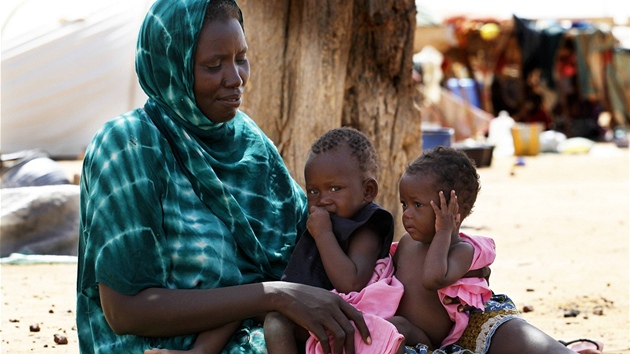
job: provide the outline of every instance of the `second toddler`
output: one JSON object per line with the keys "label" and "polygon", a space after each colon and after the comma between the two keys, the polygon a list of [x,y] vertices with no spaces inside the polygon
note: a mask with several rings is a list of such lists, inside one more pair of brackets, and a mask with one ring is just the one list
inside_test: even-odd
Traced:
{"label": "second toddler", "polygon": [[457,310],[457,304],[443,305],[445,297],[458,297],[463,304],[482,309],[492,293],[485,278],[464,278],[468,271],[490,265],[495,260],[495,246],[492,239],[480,236],[470,236],[460,232],[460,224],[471,212],[480,189],[479,178],[473,162],[461,151],[451,148],[438,147],[431,150],[425,150],[423,154],[409,165],[400,180],[399,190],[403,213],[402,220],[406,232],[400,240],[394,254],[396,269],[395,275],[404,285],[405,290],[396,314],[390,320],[404,336],[406,344],[424,348],[401,348],[400,353],[407,351],[411,353],[440,348],[456,342],[461,336],[468,323],[468,314]]}

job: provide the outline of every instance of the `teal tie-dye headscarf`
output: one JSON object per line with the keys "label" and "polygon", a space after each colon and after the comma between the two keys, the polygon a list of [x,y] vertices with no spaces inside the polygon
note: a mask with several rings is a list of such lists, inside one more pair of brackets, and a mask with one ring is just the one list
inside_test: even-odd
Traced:
{"label": "teal tie-dye headscarf", "polygon": [[[275,191],[268,193],[267,182],[252,178],[250,174],[258,175],[257,169],[284,168],[282,161],[260,160],[259,145],[251,145],[250,129],[260,135],[257,127],[240,111],[232,122],[215,123],[206,117],[196,105],[193,89],[194,77],[193,73],[194,57],[197,39],[203,23],[208,1],[185,0],[181,1],[157,1],[142,25],[137,45],[136,68],[140,84],[149,97],[144,109],[167,138],[181,168],[187,175],[200,199],[224,222],[238,239],[240,245],[247,255],[260,265],[261,271],[269,277],[277,277],[282,270],[270,263],[268,253],[276,254],[277,250],[267,248],[259,239],[268,239],[259,233],[267,230],[252,230],[250,216],[252,212],[257,214],[257,223],[272,225],[271,220],[258,219],[261,210],[277,210],[277,204],[291,199],[295,191],[289,188],[280,195]],[[233,156],[241,156],[236,165]],[[232,195],[237,185],[238,197]],[[269,200],[274,194],[278,200]],[[251,205],[252,200],[256,200],[256,205]],[[264,204],[260,199],[264,196]]]}
{"label": "teal tie-dye headscarf", "polygon": [[[156,106],[165,114],[196,134],[202,136],[214,136],[212,131],[220,128],[221,124],[214,123],[203,114],[196,105],[193,89],[194,78],[193,69],[196,44],[209,1],[189,0],[180,0],[176,1],[157,1],[145,19],[141,29],[137,45],[136,64],[136,69],[141,87],[150,98],[149,103],[151,107]],[[243,25],[242,17],[238,20]]]}
{"label": "teal tie-dye headscarf", "polygon": [[[81,205],[77,289],[77,329],[82,353],[140,353],[146,348],[189,349],[195,339],[194,335],[166,338],[148,338],[130,335],[116,335],[105,320],[98,291],[98,283],[103,284],[123,294],[133,295],[149,287],[177,289],[200,289],[221,287],[279,279],[288,261],[296,236],[304,230],[306,215],[306,198],[301,188],[291,177],[274,145],[247,115],[239,111],[231,122],[213,123],[196,107],[193,90],[193,61],[197,38],[204,20],[208,0],[157,0],[145,18],[138,41],[136,64],[139,81],[149,98],[144,107],[124,114],[109,122],[96,134],[86,151],[81,178]],[[246,320],[222,353],[265,353],[261,328]]]}

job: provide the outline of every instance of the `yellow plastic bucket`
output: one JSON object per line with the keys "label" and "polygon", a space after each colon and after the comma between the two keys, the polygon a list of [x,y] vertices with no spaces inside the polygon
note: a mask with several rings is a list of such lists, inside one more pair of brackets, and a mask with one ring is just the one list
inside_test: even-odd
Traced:
{"label": "yellow plastic bucket", "polygon": [[540,150],[539,136],[543,129],[543,125],[540,123],[515,123],[511,128],[514,144],[514,156],[534,156],[538,154]]}

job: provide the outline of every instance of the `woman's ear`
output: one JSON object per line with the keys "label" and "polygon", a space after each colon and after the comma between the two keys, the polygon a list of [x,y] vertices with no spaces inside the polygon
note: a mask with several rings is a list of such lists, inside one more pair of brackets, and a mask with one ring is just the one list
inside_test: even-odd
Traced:
{"label": "woman's ear", "polygon": [[374,201],[378,193],[378,184],[377,182],[374,178],[370,177],[363,182],[364,196],[364,201],[367,203]]}

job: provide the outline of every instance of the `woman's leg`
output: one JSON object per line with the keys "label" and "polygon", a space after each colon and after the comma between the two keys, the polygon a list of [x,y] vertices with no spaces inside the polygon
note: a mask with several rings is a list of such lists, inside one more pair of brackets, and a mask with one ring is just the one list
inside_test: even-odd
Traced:
{"label": "woman's leg", "polygon": [[564,353],[569,354],[577,353],[566,347],[558,341],[522,319],[515,318],[500,325],[492,336],[488,354],[532,354],[549,353],[560,354]]}

